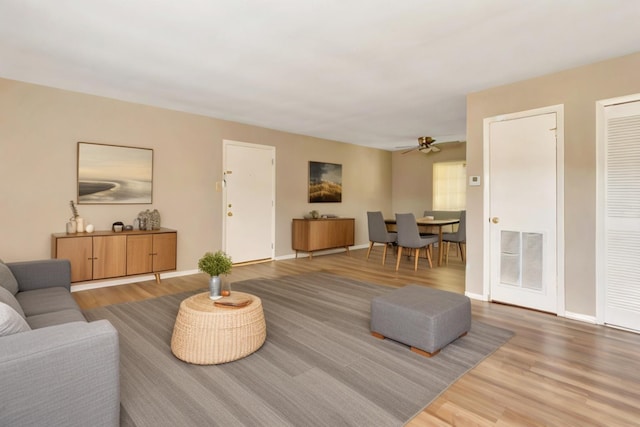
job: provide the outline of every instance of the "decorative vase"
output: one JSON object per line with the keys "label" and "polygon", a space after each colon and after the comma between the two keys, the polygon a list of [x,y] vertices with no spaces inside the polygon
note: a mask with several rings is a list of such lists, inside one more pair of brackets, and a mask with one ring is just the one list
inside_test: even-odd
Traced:
{"label": "decorative vase", "polygon": [[72,218],[66,225],[66,230],[67,234],[75,234],[77,231],[77,225],[75,219]]}
{"label": "decorative vase", "polygon": [[148,209],[140,212],[137,218],[140,231],[141,230],[152,230],[151,221],[151,213]]}
{"label": "decorative vase", "polygon": [[222,298],[221,293],[221,280],[219,276],[210,276],[209,286],[210,294],[210,299],[215,300]]}
{"label": "decorative vase", "polygon": [[83,232],[85,231],[84,220],[82,217],[76,217],[77,231],[78,232]]}
{"label": "decorative vase", "polygon": [[149,215],[152,230],[156,230],[161,228],[161,219],[160,214],[157,209],[154,209]]}

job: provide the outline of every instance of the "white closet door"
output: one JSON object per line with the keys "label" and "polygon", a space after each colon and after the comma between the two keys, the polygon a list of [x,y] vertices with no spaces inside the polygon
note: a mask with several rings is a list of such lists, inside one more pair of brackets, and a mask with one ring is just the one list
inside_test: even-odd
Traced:
{"label": "white closet door", "polygon": [[489,196],[491,237],[489,245],[490,255],[490,288],[492,300],[554,313],[558,312],[557,222],[558,218],[557,187],[557,148],[556,131],[558,120],[556,112],[532,112],[489,123]]}
{"label": "white closet door", "polygon": [[598,259],[604,266],[604,295],[605,301],[604,322],[608,324],[636,330],[640,330],[640,101],[605,107],[604,188],[604,259]]}

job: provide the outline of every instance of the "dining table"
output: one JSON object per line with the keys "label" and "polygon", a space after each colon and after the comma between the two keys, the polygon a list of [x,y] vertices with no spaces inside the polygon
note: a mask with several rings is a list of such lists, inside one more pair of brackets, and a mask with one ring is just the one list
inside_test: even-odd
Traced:
{"label": "dining table", "polygon": [[[422,217],[416,219],[419,231],[438,235],[438,255],[437,266],[441,266],[443,261],[443,229],[447,226],[452,226],[455,224],[459,224],[460,220],[455,218],[445,219],[434,219],[431,217]],[[396,231],[396,219],[385,219],[385,223],[388,231],[392,232]]]}

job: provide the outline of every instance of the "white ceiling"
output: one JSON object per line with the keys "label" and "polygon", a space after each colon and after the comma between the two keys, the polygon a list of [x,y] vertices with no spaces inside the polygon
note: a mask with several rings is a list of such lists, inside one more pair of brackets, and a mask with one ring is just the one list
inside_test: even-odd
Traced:
{"label": "white ceiling", "polygon": [[466,131],[465,97],[468,93],[638,51],[640,47],[640,3],[636,0],[108,0],[0,0],[0,77],[19,80],[194,113],[297,133],[391,150],[416,143],[419,136],[430,135],[438,139],[464,139]]}

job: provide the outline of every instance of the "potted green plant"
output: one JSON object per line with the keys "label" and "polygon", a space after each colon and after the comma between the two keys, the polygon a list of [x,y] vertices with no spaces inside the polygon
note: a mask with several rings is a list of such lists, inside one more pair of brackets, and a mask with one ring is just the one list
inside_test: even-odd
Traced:
{"label": "potted green plant", "polygon": [[210,278],[209,286],[210,290],[210,297],[212,300],[216,300],[222,297],[221,292],[221,282],[220,275],[229,273],[232,268],[232,263],[231,258],[223,250],[219,250],[215,253],[207,252],[198,260],[198,267],[200,271],[209,274]]}

